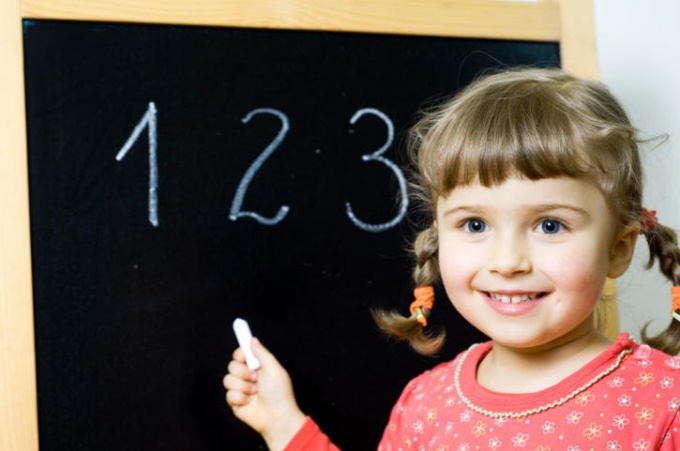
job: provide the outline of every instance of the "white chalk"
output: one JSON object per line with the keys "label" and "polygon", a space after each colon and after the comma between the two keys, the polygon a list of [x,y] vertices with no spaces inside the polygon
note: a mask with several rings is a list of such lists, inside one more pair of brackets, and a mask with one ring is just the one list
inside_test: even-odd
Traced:
{"label": "white chalk", "polygon": [[260,368],[260,361],[253,355],[251,348],[252,333],[248,324],[244,319],[236,318],[233,324],[233,329],[240,347],[244,352],[246,359],[246,364],[249,369],[255,370]]}

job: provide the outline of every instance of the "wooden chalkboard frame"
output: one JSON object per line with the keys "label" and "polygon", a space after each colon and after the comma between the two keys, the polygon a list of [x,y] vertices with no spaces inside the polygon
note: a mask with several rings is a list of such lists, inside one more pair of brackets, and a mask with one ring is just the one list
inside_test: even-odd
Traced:
{"label": "wooden chalkboard frame", "polygon": [[[529,2],[478,0],[358,0],[262,0],[255,2],[248,0],[99,0],[88,2],[73,0],[3,0],[0,4],[0,153],[0,212],[0,362],[0,449],[34,451],[39,449],[34,338],[26,131],[23,64],[22,19],[52,19],[242,27],[407,34],[416,35],[488,38],[559,42],[563,68],[579,76],[598,78],[592,0],[562,0]],[[618,325],[613,320],[609,325],[609,335],[616,332]],[[608,318],[617,318],[615,310]]]}

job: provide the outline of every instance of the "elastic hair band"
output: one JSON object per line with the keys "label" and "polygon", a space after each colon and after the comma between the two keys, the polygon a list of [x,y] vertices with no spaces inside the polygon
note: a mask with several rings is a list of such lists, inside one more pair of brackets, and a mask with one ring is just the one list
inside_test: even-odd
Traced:
{"label": "elastic hair band", "polygon": [[672,317],[680,322],[680,313],[677,311],[680,310],[680,286],[673,286],[671,289],[672,304],[671,313]]}
{"label": "elastic hair band", "polygon": [[640,234],[646,234],[650,230],[658,223],[658,219],[656,215],[656,210],[647,210],[646,208],[642,208],[639,219],[640,225],[641,225]]}
{"label": "elastic hair band", "polygon": [[434,290],[432,286],[424,286],[420,287],[416,287],[414,290],[415,301],[411,303],[410,308],[411,315],[415,315],[416,319],[423,327],[427,326],[427,318],[422,310],[423,308],[431,310],[434,302]]}

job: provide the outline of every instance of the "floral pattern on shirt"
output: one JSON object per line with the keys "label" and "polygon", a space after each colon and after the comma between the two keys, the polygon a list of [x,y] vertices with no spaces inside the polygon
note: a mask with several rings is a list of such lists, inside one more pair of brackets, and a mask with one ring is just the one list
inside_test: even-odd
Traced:
{"label": "floral pattern on shirt", "polygon": [[[680,382],[680,358],[668,356],[645,345],[638,345],[622,333],[609,355],[618,356],[621,351],[629,352],[614,370],[599,378],[612,364],[611,357],[590,368],[590,373],[574,375],[598,381],[576,394],[560,392],[566,385],[560,384],[531,396],[532,402],[540,398],[542,406],[565,398],[569,400],[539,412],[516,418],[503,417],[495,418],[487,413],[507,411],[507,397],[512,396],[514,405],[521,404],[523,395],[506,395],[487,392],[488,405],[468,405],[456,390],[454,376],[463,353],[452,361],[440,365],[411,381],[396,404],[378,450],[383,451],[469,450],[516,451],[644,451],[655,450],[680,451],[680,391],[676,382]],[[476,365],[491,348],[489,343],[470,350],[464,365]],[[467,381],[462,390],[473,386]]]}

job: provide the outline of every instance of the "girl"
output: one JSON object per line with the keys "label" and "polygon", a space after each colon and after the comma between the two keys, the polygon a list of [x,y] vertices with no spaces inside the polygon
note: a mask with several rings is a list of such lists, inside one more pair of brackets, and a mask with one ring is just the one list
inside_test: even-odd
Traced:
{"label": "girl", "polygon": [[[606,88],[595,82],[580,80],[555,69],[525,69],[505,72],[477,80],[448,102],[425,114],[412,131],[412,147],[417,173],[418,196],[431,209],[431,225],[417,236],[414,247],[417,262],[414,272],[416,295],[409,319],[394,313],[378,312],[375,319],[384,330],[409,341],[418,352],[431,355],[441,347],[444,335],[424,331],[433,300],[431,285],[441,280],[452,305],[472,324],[491,338],[410,381],[395,405],[378,450],[637,450],[680,450],[680,358],[671,356],[680,352],[680,303],[673,303],[674,318],[666,331],[637,345],[625,332],[612,344],[594,326],[593,313],[607,278],[618,278],[630,264],[638,234],[644,234],[650,248],[650,266],[658,259],[660,269],[675,286],[680,278],[680,252],[674,232],[658,223],[654,214],[642,208],[642,180],[637,136],[624,112]],[[271,450],[313,450],[336,449],[314,423],[298,409],[287,373],[256,339],[252,348],[263,364],[259,371],[248,371],[242,351],[237,348],[224,381],[227,401],[237,416],[261,434]]]}

